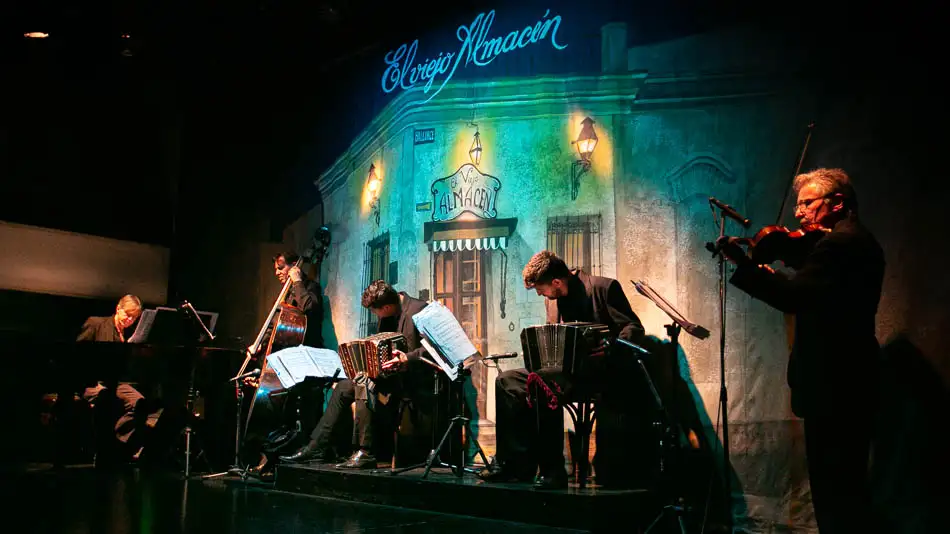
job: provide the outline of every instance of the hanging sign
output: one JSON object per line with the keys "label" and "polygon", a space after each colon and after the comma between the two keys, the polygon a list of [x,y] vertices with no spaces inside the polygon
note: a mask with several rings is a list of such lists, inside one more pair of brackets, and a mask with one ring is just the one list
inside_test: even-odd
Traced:
{"label": "hanging sign", "polygon": [[433,196],[433,221],[448,221],[456,218],[465,212],[469,212],[483,219],[494,219],[498,215],[495,207],[497,194],[502,184],[498,178],[483,173],[470,163],[466,163],[451,175],[433,182],[431,189]]}
{"label": "hanging sign", "polygon": [[435,84],[435,89],[425,102],[435,97],[452,78],[460,66],[466,67],[473,64],[477,67],[487,66],[500,55],[524,48],[529,45],[550,39],[551,46],[558,50],[568,47],[557,42],[557,32],[563,19],[559,15],[549,18],[550,10],[546,10],[543,16],[532,25],[528,25],[521,29],[515,29],[503,36],[489,34],[495,18],[495,10],[477,15],[471,25],[460,25],[455,33],[460,43],[459,50],[452,52],[440,52],[438,56],[417,60],[418,39],[409,44],[404,43],[384,56],[385,69],[381,81],[383,92],[390,93],[398,88],[409,89],[419,85],[423,85],[423,93],[428,95]]}

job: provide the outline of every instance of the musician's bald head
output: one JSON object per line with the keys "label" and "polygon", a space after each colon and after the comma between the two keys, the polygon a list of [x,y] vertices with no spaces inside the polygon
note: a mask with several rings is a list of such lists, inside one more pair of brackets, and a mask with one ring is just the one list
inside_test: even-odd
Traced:
{"label": "musician's bald head", "polygon": [[396,315],[400,312],[400,298],[399,294],[393,287],[383,280],[375,280],[363,291],[361,302],[363,307],[367,308],[375,315],[380,318],[390,317]]}
{"label": "musician's bald head", "polygon": [[568,281],[571,275],[571,271],[563,260],[547,249],[534,255],[528,262],[523,271],[523,278],[526,289],[535,289],[538,295],[542,295],[549,299],[554,299],[566,296],[568,291]]}

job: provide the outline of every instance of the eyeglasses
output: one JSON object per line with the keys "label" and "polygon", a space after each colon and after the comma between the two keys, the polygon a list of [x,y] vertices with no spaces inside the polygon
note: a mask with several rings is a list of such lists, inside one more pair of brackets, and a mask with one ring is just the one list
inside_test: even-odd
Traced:
{"label": "eyeglasses", "polygon": [[830,197],[832,195],[822,195],[824,196],[815,197],[808,199],[804,199],[796,202],[796,208],[803,208],[809,205],[813,202],[817,200],[822,200]]}

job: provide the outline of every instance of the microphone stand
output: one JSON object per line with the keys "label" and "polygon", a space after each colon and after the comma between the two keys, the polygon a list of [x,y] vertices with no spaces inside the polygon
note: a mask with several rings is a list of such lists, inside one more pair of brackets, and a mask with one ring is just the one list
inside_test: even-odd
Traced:
{"label": "microphone stand", "polygon": [[[719,283],[720,330],[719,335],[720,384],[719,409],[722,415],[722,436],[724,471],[724,486],[726,498],[726,518],[728,531],[732,532],[733,522],[730,465],[730,452],[728,414],[727,410],[728,404],[728,396],[726,380],[726,364],[725,357],[726,335],[726,305],[727,285],[725,276],[726,270],[726,261],[723,254],[718,253]],[[726,212],[721,206],[718,214],[719,236],[720,240],[725,236]],[[711,206],[714,216],[717,216],[715,208]]]}
{"label": "microphone stand", "polygon": [[[677,405],[676,392],[676,385],[681,376],[678,363],[679,345],[679,336],[682,330],[701,340],[709,337],[710,332],[702,326],[689,321],[664,298],[655,291],[644,281],[631,281],[638,292],[650,300],[659,308],[668,315],[672,322],[664,325],[669,339],[671,383],[667,402],[664,407],[640,355],[636,355],[637,360],[646,379],[661,417],[660,446],[660,481],[662,492],[670,501],[645,532],[649,533],[669,511],[675,515],[680,532],[686,532],[683,520],[686,510],[682,504],[683,500],[673,483],[681,484],[682,480],[677,479],[681,472],[679,465],[671,470],[668,460],[672,460],[676,464],[681,464],[681,458],[666,458],[667,450],[671,447],[681,456],[679,451],[681,414]],[[620,344],[625,345],[644,355],[645,350],[623,340],[617,340]],[[673,477],[678,477],[671,480],[671,471]]]}

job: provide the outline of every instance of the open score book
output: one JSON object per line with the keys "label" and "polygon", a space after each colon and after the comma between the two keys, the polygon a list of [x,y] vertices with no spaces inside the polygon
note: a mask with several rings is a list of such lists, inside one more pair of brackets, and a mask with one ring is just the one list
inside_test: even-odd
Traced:
{"label": "open score book", "polygon": [[457,378],[459,363],[464,367],[472,365],[482,357],[450,310],[438,301],[432,301],[421,311],[411,318],[422,336],[421,343],[433,359],[453,381]]}

